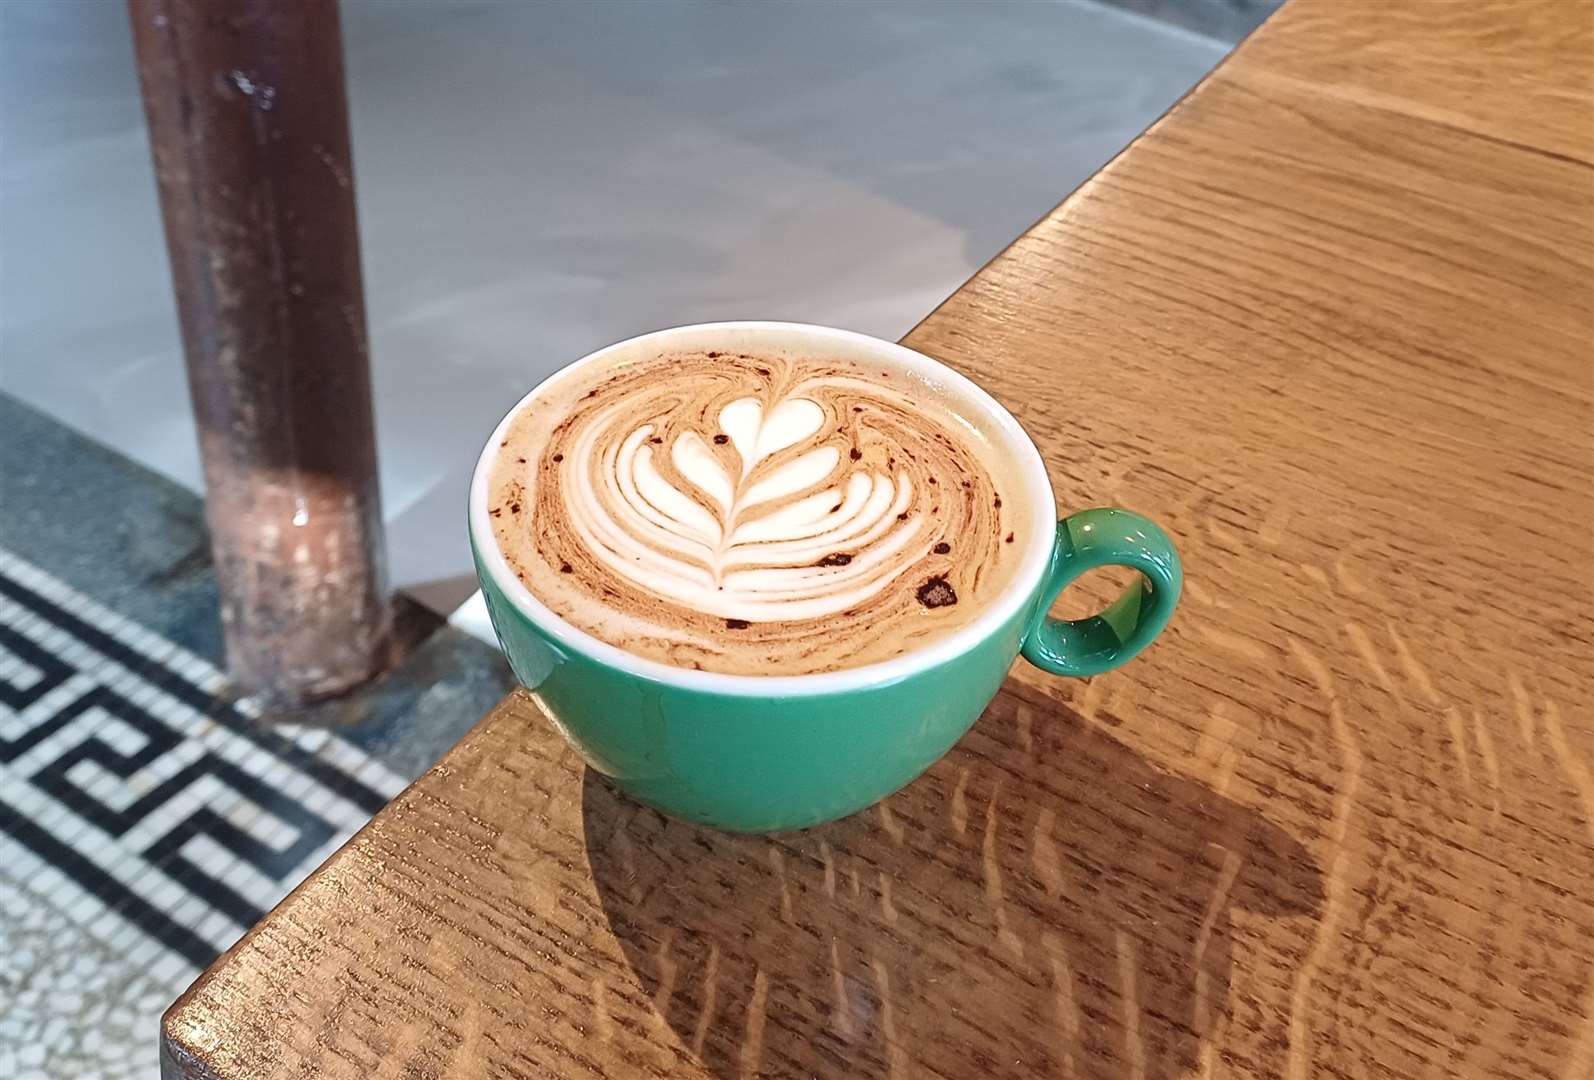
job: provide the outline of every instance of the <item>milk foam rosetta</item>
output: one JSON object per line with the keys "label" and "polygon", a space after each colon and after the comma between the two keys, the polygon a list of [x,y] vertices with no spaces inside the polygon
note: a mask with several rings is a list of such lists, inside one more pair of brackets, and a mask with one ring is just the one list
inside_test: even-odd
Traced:
{"label": "milk foam rosetta", "polygon": [[1021,515],[1002,512],[1009,486],[984,435],[903,373],[836,360],[698,352],[659,356],[561,380],[512,421],[492,473],[489,510],[504,555],[536,597],[581,629],[632,652],[679,666],[734,673],[798,674],[857,666],[907,652],[970,621],[1009,580],[1023,543]]}

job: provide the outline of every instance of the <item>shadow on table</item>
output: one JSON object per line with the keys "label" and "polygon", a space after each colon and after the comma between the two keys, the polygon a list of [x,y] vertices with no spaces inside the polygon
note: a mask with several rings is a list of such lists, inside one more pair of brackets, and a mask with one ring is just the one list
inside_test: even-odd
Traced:
{"label": "shadow on table", "polygon": [[[1056,704],[1003,693],[954,752],[881,807],[826,827],[771,838],[735,836],[676,822],[636,805],[588,769],[584,793],[585,830],[594,879],[614,932],[654,1006],[695,1056],[716,1076],[1054,1075],[1174,1077],[1199,1066],[1214,1022],[1229,1013],[1232,910],[1276,916],[1310,916],[1322,901],[1321,875],[1302,846],[1257,814],[1192,781],[1160,771],[1131,749]],[[1283,1061],[1230,1058],[1226,1062],[1252,1075],[1276,1075]],[[1282,1053],[1282,1034],[1250,1041]],[[1236,1008],[1236,1021],[1254,1027],[1264,1020]]]}

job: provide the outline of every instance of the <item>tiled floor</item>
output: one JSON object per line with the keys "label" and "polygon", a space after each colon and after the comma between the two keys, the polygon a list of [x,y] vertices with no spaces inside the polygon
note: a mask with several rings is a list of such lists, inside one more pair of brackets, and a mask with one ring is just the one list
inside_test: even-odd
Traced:
{"label": "tiled floor", "polygon": [[[500,655],[406,601],[399,608],[410,650],[397,671],[345,700],[290,716],[271,715],[229,694],[221,670],[214,581],[206,556],[197,497],[0,394],[0,699],[0,1078],[154,1076],[158,1015],[190,980],[506,692],[510,678]],[[74,516],[86,505],[96,512],[86,525]]]}
{"label": "tiled floor", "polygon": [[[214,665],[131,622],[17,556],[0,549],[0,902],[0,984],[10,999],[0,1018],[0,1076],[150,1076],[159,1014],[182,987],[402,788],[407,779],[326,728],[260,725],[252,703],[227,701],[224,678]],[[86,956],[93,965],[86,981],[75,975]]]}
{"label": "tiled floor", "polygon": [[[443,612],[469,592],[470,564],[459,513],[473,456],[502,411],[543,374],[601,344],[657,326],[724,317],[795,317],[899,337],[974,270],[1121,148],[1221,58],[1228,44],[1085,0],[767,4],[718,2],[452,3],[346,0],[343,8],[391,561],[397,581]],[[4,0],[0,19],[0,387],[195,489],[199,471],[123,3],[109,1]]]}

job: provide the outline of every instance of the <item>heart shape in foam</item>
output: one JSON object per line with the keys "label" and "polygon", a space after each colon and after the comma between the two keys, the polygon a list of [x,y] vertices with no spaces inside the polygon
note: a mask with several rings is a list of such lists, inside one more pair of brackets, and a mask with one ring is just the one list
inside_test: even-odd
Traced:
{"label": "heart shape in foam", "polygon": [[754,398],[742,398],[725,405],[719,415],[719,425],[741,458],[740,478],[728,476],[721,462],[698,433],[689,431],[678,437],[671,449],[672,462],[683,476],[720,506],[724,516],[721,530],[722,544],[727,536],[734,545],[736,520],[745,509],[808,489],[831,475],[839,459],[839,449],[824,445],[781,465],[743,491],[743,484],[758,465],[771,456],[814,436],[824,424],[825,414],[819,405],[806,398],[783,400],[766,416],[761,402]]}
{"label": "heart shape in foam", "polygon": [[733,401],[722,408],[718,418],[721,430],[727,434],[742,459],[744,476],[765,457],[790,447],[817,433],[824,424],[824,412],[818,404],[806,398],[794,398],[781,402],[765,417],[762,403],[758,399],[749,397]]}

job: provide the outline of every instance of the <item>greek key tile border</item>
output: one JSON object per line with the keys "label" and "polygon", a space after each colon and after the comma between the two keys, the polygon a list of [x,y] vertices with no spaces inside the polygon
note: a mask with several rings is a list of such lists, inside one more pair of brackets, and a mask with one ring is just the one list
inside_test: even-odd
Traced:
{"label": "greek key tile border", "polygon": [[135,950],[154,976],[172,978],[204,967],[403,788],[405,781],[380,762],[325,729],[258,724],[259,710],[251,701],[222,697],[226,679],[214,665],[135,624],[4,549],[0,549],[0,859],[36,900],[57,909],[100,942]]}

